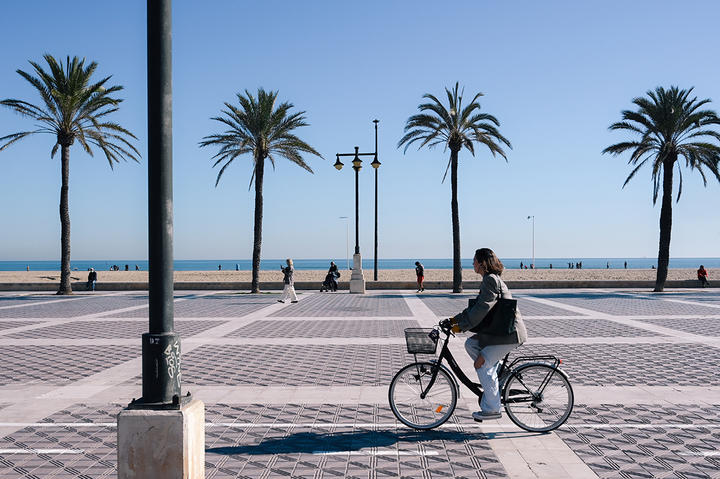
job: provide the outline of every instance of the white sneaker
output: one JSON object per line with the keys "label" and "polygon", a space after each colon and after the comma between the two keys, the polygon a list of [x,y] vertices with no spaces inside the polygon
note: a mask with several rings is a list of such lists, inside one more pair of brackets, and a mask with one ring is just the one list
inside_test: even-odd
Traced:
{"label": "white sneaker", "polygon": [[472,418],[476,421],[481,422],[484,420],[491,420],[500,419],[503,415],[499,412],[491,412],[477,411],[472,413]]}

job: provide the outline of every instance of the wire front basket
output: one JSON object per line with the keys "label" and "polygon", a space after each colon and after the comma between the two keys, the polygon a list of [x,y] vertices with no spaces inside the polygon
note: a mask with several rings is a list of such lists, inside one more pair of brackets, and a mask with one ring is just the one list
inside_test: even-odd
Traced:
{"label": "wire front basket", "polygon": [[437,345],[438,337],[437,335],[430,335],[434,330],[431,328],[407,328],[404,330],[406,339],[407,351],[411,354],[435,354]]}

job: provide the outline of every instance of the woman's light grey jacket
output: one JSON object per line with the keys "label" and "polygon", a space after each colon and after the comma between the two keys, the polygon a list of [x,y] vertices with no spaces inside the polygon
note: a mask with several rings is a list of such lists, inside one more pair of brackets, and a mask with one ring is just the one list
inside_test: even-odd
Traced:
{"label": "woman's light grey jacket", "polygon": [[[502,291],[502,297],[506,299],[512,299],[512,296],[507,286],[497,274],[486,274],[483,278],[480,290],[475,304],[455,316],[456,321],[462,331],[468,331],[480,324],[490,310],[496,303]],[[523,344],[527,339],[527,332],[521,314],[517,310],[516,323],[516,331],[510,335],[504,336],[497,336],[480,333],[476,333],[476,336],[482,345],[512,344]]]}

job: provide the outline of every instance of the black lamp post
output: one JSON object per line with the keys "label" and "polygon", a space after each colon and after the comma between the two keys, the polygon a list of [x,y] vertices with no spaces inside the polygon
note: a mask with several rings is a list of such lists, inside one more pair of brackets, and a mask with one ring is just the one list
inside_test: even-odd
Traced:
{"label": "black lamp post", "polygon": [[352,165],[355,172],[355,226],[356,230],[355,241],[355,254],[360,255],[359,242],[359,172],[362,167],[362,163],[361,156],[373,156],[373,160],[370,165],[375,169],[375,243],[374,248],[375,252],[374,265],[374,280],[377,280],[377,170],[381,164],[378,160],[377,139],[379,119],[373,120],[375,127],[375,148],[374,152],[360,153],[356,145],[354,153],[336,153],[336,161],[334,165],[336,169],[341,170],[344,165],[340,160],[340,157],[353,157]]}
{"label": "black lamp post", "polygon": [[148,143],[149,295],[149,332],[142,335],[142,398],[133,401],[128,407],[154,409],[179,408],[181,402],[180,339],[174,330],[173,265],[173,203],[172,180],[172,74],[171,41],[171,0],[147,0],[148,121]]}

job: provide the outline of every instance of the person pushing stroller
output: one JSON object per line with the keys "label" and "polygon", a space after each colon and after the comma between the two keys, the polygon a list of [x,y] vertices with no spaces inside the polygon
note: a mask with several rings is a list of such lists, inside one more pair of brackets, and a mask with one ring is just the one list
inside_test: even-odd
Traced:
{"label": "person pushing stroller", "polygon": [[320,292],[329,291],[337,291],[338,286],[337,279],[339,279],[340,275],[336,264],[331,261],[329,269],[326,275],[325,279],[320,288]]}

